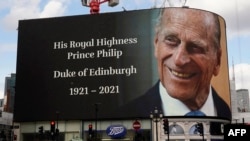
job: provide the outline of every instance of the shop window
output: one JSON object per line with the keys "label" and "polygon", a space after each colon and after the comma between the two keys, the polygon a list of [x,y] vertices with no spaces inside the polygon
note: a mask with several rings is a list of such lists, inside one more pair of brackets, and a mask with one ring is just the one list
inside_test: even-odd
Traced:
{"label": "shop window", "polygon": [[183,136],[184,132],[184,131],[182,127],[176,124],[173,124],[169,126],[169,131],[171,135],[175,135],[182,134]]}

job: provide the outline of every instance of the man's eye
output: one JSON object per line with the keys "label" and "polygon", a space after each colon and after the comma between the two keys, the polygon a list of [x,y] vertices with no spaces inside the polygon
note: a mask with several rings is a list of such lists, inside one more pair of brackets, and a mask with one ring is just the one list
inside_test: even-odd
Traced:
{"label": "man's eye", "polygon": [[193,45],[188,47],[188,51],[191,53],[195,53],[204,54],[205,53],[205,49],[201,47]]}
{"label": "man's eye", "polygon": [[165,38],[165,42],[169,45],[175,46],[173,45],[178,45],[179,41],[176,37],[169,36]]}

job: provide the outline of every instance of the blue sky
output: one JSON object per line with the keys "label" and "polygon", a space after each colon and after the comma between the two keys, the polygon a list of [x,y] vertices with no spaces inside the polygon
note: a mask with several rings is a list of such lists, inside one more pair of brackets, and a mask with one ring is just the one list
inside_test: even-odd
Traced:
{"label": "blue sky", "polygon": [[[18,37],[18,20],[27,19],[32,19],[48,17],[55,17],[90,14],[89,7],[83,7],[80,0],[1,0],[0,3],[0,98],[3,98],[4,90],[5,77],[10,76],[10,74],[16,72],[17,39]],[[210,11],[219,14],[225,19],[227,27],[227,41],[229,66],[230,70],[230,75],[232,75],[232,62],[234,62],[234,66],[236,82],[236,89],[244,88],[245,89],[250,89],[250,73],[247,72],[250,70],[250,21],[249,14],[250,0],[187,0],[186,5],[192,8],[196,8]],[[180,1],[178,0],[119,0],[119,4],[114,7],[109,7],[107,3],[103,3],[100,8],[100,13],[114,12],[123,11],[124,7],[127,11],[143,9],[149,9],[155,7],[170,6],[168,1]]]}

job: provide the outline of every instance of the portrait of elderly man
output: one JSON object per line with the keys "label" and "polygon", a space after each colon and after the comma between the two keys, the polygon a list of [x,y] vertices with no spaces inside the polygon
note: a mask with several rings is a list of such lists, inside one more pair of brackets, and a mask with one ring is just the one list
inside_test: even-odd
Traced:
{"label": "portrait of elderly man", "polygon": [[220,44],[221,33],[219,20],[217,15],[210,12],[195,9],[183,8],[166,8],[161,11],[158,23],[156,24],[154,42],[154,55],[157,61],[159,81],[143,95],[130,102],[121,109],[124,114],[131,113],[139,117],[143,117],[148,116],[155,106],[162,112],[164,116],[211,116],[227,118],[231,118],[231,111],[227,103],[218,94],[211,84],[212,77],[218,75],[220,71],[222,50]]}

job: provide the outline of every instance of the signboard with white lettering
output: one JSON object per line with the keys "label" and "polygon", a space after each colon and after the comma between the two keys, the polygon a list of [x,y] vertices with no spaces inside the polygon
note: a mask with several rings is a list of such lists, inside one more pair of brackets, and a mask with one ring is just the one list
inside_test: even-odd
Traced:
{"label": "signboard with white lettering", "polygon": [[100,103],[98,112],[98,116],[104,118],[114,118],[115,114],[107,114],[132,99],[146,92],[147,89],[152,86],[157,78],[156,72],[153,68],[153,50],[151,38],[153,29],[151,27],[154,21],[152,20],[157,10],[140,11],[92,15],[74,16],[54,18],[22,20],[19,23],[17,66],[15,112],[15,120],[20,121],[45,120],[55,119],[57,110],[60,112],[59,118],[66,119],[95,119],[95,103]]}
{"label": "signboard with white lettering", "polygon": [[250,127],[249,125],[241,124],[228,124],[224,126],[224,140],[227,141],[236,140],[245,141],[249,140],[250,134]]}
{"label": "signboard with white lettering", "polygon": [[[169,57],[163,57],[164,51],[159,51],[156,44],[166,45],[179,43],[184,36],[177,37],[178,34],[174,33],[158,40],[155,35],[169,35],[155,33],[155,26],[157,25],[159,14],[162,9],[152,9],[148,10],[142,10],[100,14],[96,15],[84,15],[50,18],[20,20],[18,28],[18,47],[16,73],[16,89],[14,113],[14,121],[35,121],[54,120],[57,118],[65,120],[91,120],[95,119],[97,114],[99,119],[141,118],[148,118],[151,111],[157,106],[159,110],[163,111],[159,89],[159,80],[163,81],[166,88],[165,79],[159,77],[171,75],[174,80],[183,80],[183,85],[192,84],[191,80],[198,80],[199,73],[203,72],[197,62],[207,60],[207,61],[214,60],[205,55],[211,54],[207,48],[209,44],[205,44],[206,39],[196,37],[190,41],[186,41],[188,46],[186,50],[195,58],[201,60],[193,62],[189,69],[183,68],[173,64],[163,64],[158,60]],[[221,66],[222,76],[216,76],[214,88],[218,94],[214,96],[220,105],[215,104],[215,108],[219,107],[223,108],[223,112],[217,109],[218,113],[210,116],[216,116],[230,119],[230,114],[225,107],[229,106],[229,87],[227,82],[228,78],[227,61],[225,35],[225,24],[223,18],[211,12],[194,9],[180,8],[176,8],[177,11],[186,13],[190,10],[212,15],[216,18],[221,30],[215,32],[221,32],[221,41],[216,41],[222,45],[223,54]],[[157,93],[142,102],[137,101],[129,103],[142,96],[145,98],[147,92],[152,92]],[[160,66],[169,65],[165,71],[168,75],[162,74]],[[183,116],[183,114],[177,113],[171,113],[170,116]],[[166,51],[169,53],[173,52],[175,47],[171,47],[172,51]],[[153,85],[157,89],[152,90]],[[182,90],[178,88],[175,92]],[[216,64],[221,61],[215,61]],[[175,111],[183,111],[174,109]],[[175,86],[169,85],[174,88]],[[176,43],[170,43],[176,41]]]}

